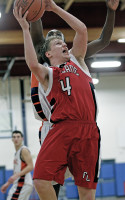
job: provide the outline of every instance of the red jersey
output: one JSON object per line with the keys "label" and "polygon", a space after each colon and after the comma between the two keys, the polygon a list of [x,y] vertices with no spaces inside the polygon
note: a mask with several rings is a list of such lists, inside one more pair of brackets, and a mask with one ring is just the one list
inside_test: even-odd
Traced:
{"label": "red jersey", "polygon": [[96,121],[97,105],[95,96],[94,87],[90,74],[85,71],[84,70],[73,55],[71,55],[71,60],[62,66],[58,67],[54,67],[48,68],[49,70],[49,87],[46,93],[46,97],[51,106],[51,110],[50,121],[54,123],[59,121],[66,120],[77,120],[88,121],[92,122]]}

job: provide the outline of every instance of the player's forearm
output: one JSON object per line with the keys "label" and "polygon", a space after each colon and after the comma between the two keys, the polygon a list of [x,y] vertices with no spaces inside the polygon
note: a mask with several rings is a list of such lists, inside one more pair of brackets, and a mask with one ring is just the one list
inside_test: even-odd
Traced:
{"label": "player's forearm", "polygon": [[115,11],[114,11],[109,8],[108,7],[106,20],[102,31],[102,32],[100,36],[97,40],[91,41],[93,42],[88,43],[87,48],[87,50],[85,58],[88,58],[102,50],[110,43],[111,36],[113,31],[115,18]]}
{"label": "player's forearm", "polygon": [[8,188],[11,183],[8,181],[4,184],[6,186],[6,190]]}
{"label": "player's forearm", "polygon": [[109,8],[107,10],[107,15],[104,27],[103,28],[100,38],[103,42],[104,43],[108,45],[110,41],[112,34],[114,26],[115,18],[115,11],[114,11]]}
{"label": "player's forearm", "polygon": [[63,20],[67,22],[68,25],[78,33],[83,34],[84,34],[84,31],[86,34],[86,28],[85,24],[78,19],[74,16],[64,10],[58,6],[57,5],[53,11],[55,13],[60,16]]}
{"label": "player's forearm", "polygon": [[25,59],[28,66],[33,73],[35,69],[36,71],[36,69],[38,65],[38,61],[35,50],[33,44],[29,30],[23,30],[24,42],[24,43]]}
{"label": "player's forearm", "polygon": [[31,164],[27,165],[22,171],[16,173],[12,176],[9,178],[8,182],[11,184],[12,183],[20,177],[25,175],[33,170],[33,164]]}
{"label": "player's forearm", "polygon": [[35,48],[36,48],[36,46],[40,44],[41,42],[41,44],[45,42],[45,39],[43,33],[43,28],[41,19],[39,19],[39,20],[35,22],[31,22],[30,25],[30,31],[33,43]]}
{"label": "player's forearm", "polygon": [[33,165],[31,164],[29,165],[27,165],[20,173],[19,171],[19,176],[23,176],[32,171],[33,169]]}

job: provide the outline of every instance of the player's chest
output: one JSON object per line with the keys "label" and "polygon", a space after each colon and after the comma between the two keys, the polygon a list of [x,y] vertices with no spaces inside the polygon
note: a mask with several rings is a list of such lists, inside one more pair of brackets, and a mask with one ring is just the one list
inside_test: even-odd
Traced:
{"label": "player's chest", "polygon": [[78,67],[71,64],[67,65],[66,64],[63,68],[62,70],[61,68],[59,79],[58,81],[60,82],[61,86],[69,86],[77,88],[78,87],[80,88],[84,86],[87,87],[88,83],[91,82],[92,78],[87,75]]}

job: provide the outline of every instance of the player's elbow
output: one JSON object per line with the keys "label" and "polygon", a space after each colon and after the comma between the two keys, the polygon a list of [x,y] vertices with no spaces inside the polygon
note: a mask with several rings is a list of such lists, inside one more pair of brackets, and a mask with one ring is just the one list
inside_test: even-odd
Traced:
{"label": "player's elbow", "polygon": [[99,39],[101,44],[103,48],[107,47],[110,43],[110,39],[101,38],[101,36]]}
{"label": "player's elbow", "polygon": [[102,41],[102,43],[104,47],[104,48],[108,46],[110,43],[110,41],[108,40],[106,41]]}
{"label": "player's elbow", "polygon": [[30,171],[34,170],[33,169],[33,166],[32,164]]}
{"label": "player's elbow", "polygon": [[110,41],[108,39],[105,43],[105,47],[107,47],[110,43]]}
{"label": "player's elbow", "polygon": [[33,64],[35,63],[31,63],[30,62],[29,67],[31,71],[31,72],[35,73],[37,70],[37,65]]}
{"label": "player's elbow", "polygon": [[33,164],[32,162],[29,166],[29,171],[32,171],[33,169]]}
{"label": "player's elbow", "polygon": [[33,71],[33,73],[37,70],[38,66],[38,62],[32,61],[33,60],[29,60],[27,61],[26,59],[26,62],[28,66],[32,73]]}
{"label": "player's elbow", "polygon": [[80,30],[79,31],[82,35],[83,33],[87,34],[87,28],[85,24],[83,23],[81,23]]}

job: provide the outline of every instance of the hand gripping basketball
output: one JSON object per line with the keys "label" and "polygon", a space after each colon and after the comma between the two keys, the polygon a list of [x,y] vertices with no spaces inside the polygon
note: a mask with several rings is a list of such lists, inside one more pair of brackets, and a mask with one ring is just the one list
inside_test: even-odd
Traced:
{"label": "hand gripping basketball", "polygon": [[19,7],[22,7],[22,14],[24,15],[28,9],[27,21],[32,22],[34,22],[41,18],[44,13],[45,9],[45,5],[44,0],[15,0],[14,3],[14,8],[16,5],[19,10]]}

